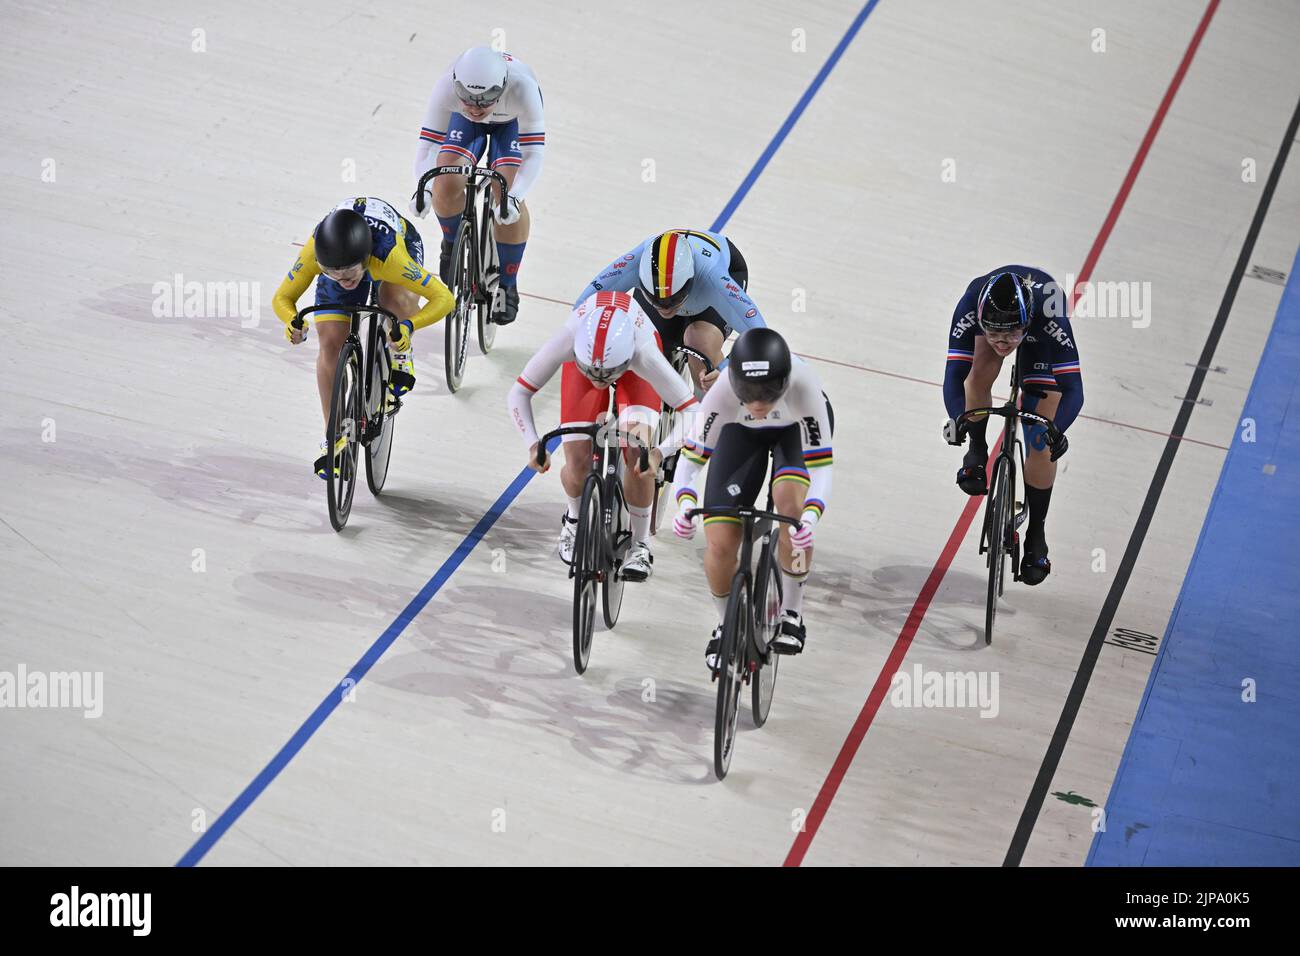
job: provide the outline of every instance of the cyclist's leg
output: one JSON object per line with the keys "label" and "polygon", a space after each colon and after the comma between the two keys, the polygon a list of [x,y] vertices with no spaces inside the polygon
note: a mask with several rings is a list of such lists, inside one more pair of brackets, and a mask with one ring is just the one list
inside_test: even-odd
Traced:
{"label": "cyclist's leg", "polygon": [[[432,182],[434,211],[441,228],[440,277],[445,283],[448,279],[444,263],[449,261],[451,249],[462,219],[468,180],[463,176],[446,175],[435,178]],[[484,144],[482,124],[475,123],[458,112],[451,112],[448,127],[436,160],[438,167],[476,165]]]}
{"label": "cyclist's leg", "polygon": [[[336,367],[340,353],[348,334],[350,323],[350,315],[342,313],[317,312],[311,316],[319,339],[319,349],[316,368],[318,390],[324,419],[327,428]],[[352,306],[368,304],[372,281],[367,277],[362,279],[355,288],[348,290],[329,277],[322,275],[317,278],[314,305],[328,305]]]}
{"label": "cyclist's leg", "polygon": [[[493,303],[493,321],[504,324],[514,321],[518,310],[517,279],[530,229],[530,214],[526,204],[521,203],[518,220],[508,225],[494,224],[494,232],[501,272],[498,280],[499,300]],[[506,180],[508,190],[512,187],[522,160],[517,120],[491,126],[491,140],[489,150],[489,165]],[[500,203],[499,187],[494,183],[492,188],[494,204]]]}
{"label": "cyclist's leg", "polygon": [[[782,525],[778,541],[778,557],[782,578],[782,631],[777,640],[781,650],[797,653],[802,650],[806,637],[802,616],[803,591],[812,566],[813,548],[796,550],[792,545],[789,525]],[[801,429],[797,424],[783,429],[773,452],[773,474],[772,493],[774,505],[778,513],[798,520],[802,514],[809,485],[809,474],[804,461]]]}
{"label": "cyclist's leg", "polygon": [[[992,387],[1001,371],[1003,359],[988,344],[984,336],[980,335],[975,338],[972,367],[965,380],[964,386],[967,409],[992,406]],[[958,483],[969,494],[985,494],[987,487],[986,463],[988,458],[987,417],[974,421],[968,426],[969,448],[963,458],[963,465],[959,472]]]}
{"label": "cyclist's leg", "polygon": [[687,323],[684,335],[685,345],[708,356],[715,368],[715,373],[709,376],[707,382],[702,380],[703,373],[701,364],[692,357],[690,361],[693,378],[704,392],[717,376],[717,367],[723,359],[722,348],[730,329],[715,309],[710,308],[697,315],[684,319]]}
{"label": "cyclist's leg", "polygon": [[766,474],[771,437],[765,429],[752,429],[730,422],[721,431],[716,445],[710,457],[703,500],[704,524],[706,539],[705,570],[710,588],[721,614],[737,567],[741,525],[739,519],[725,516],[710,516],[708,508],[753,506]]}
{"label": "cyclist's leg", "polygon": [[[628,504],[632,545],[625,566],[628,580],[643,580],[649,576],[653,562],[649,545],[651,517],[655,487],[653,473],[638,476],[635,469],[639,456],[639,450],[631,443],[623,450],[626,466],[623,478],[624,495]],[[619,410],[619,427],[634,434],[649,446],[653,444],[661,403],[658,395],[650,384],[630,370],[621,376],[616,387],[616,399]]]}
{"label": "cyclist's leg", "polygon": [[[583,485],[591,469],[592,453],[592,442],[583,435],[565,435],[562,439],[564,461],[561,470],[561,481],[567,500],[566,512],[562,520],[560,540],[560,556],[566,562],[570,560],[574,535],[579,515]],[[607,393],[602,389],[597,389],[577,369],[573,362],[567,362],[561,368],[561,426],[568,427],[593,424],[606,407]]]}
{"label": "cyclist's leg", "polygon": [[[1056,475],[1056,463],[1050,460],[1050,450],[1046,445],[1046,432],[1042,426],[1023,423],[1023,433],[1026,451],[1024,475],[1025,499],[1029,512],[1020,577],[1028,584],[1037,585],[1050,573],[1051,567],[1045,535],[1045,522]],[[1040,399],[1035,396],[1022,395],[1021,406],[1025,411],[1032,411],[1049,419],[1053,418],[1059,405],[1060,395],[1059,391],[1049,391],[1045,398]]]}

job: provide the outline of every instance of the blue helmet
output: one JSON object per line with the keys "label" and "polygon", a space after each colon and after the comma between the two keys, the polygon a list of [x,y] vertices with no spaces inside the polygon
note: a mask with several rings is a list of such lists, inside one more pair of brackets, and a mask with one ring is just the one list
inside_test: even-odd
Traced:
{"label": "blue helmet", "polygon": [[1012,272],[1001,272],[990,276],[979,292],[975,309],[978,325],[986,332],[1006,332],[1024,330],[1028,328],[1035,309],[1034,290],[1029,279]]}

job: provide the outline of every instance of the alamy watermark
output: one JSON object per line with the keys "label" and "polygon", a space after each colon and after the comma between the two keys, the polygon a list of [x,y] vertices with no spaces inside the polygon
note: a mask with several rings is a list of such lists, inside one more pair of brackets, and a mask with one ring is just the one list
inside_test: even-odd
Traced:
{"label": "alamy watermark", "polygon": [[891,679],[890,704],[899,708],[978,708],[982,718],[995,718],[999,711],[999,672],[924,671],[919,663],[913,666],[910,672],[903,670],[896,672]]}
{"label": "alamy watermark", "polygon": [[185,281],[182,274],[176,273],[170,282],[162,281],[154,283],[151,290],[153,295],[152,314],[158,318],[239,318],[242,328],[254,328],[260,323],[261,286],[259,282],[213,282]]}
{"label": "alamy watermark", "polygon": [[0,708],[62,708],[83,710],[83,718],[98,719],[103,713],[103,672],[56,672],[28,671],[25,664],[19,664],[15,672],[0,670]]}

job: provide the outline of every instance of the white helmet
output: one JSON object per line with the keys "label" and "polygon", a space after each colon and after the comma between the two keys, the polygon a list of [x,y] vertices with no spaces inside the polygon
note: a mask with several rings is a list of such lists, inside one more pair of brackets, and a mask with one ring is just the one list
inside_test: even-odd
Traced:
{"label": "white helmet", "polygon": [[630,366],[635,353],[635,329],[632,311],[636,307],[629,295],[620,292],[602,291],[589,298],[578,307],[578,311],[585,314],[575,334],[573,346],[577,368],[596,385],[605,386],[613,384]]}
{"label": "white helmet", "polygon": [[485,46],[468,49],[458,58],[453,67],[453,84],[456,96],[465,103],[481,109],[495,104],[504,93],[507,80],[507,62],[501,54]]}

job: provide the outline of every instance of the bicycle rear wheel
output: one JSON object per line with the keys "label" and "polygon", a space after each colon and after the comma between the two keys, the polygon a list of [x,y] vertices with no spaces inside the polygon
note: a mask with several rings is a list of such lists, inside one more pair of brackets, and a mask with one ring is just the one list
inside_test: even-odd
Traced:
{"label": "bicycle rear wheel", "polygon": [[600,543],[602,514],[601,486],[594,474],[586,479],[581,499],[578,527],[576,533],[572,566],[574,586],[573,617],[573,657],[575,669],[578,674],[584,673],[589,663],[596,610],[596,586],[601,563]]}
{"label": "bicycle rear wheel", "polygon": [[444,365],[448,388],[454,394],[462,385],[467,355],[470,318],[475,308],[475,298],[478,293],[478,280],[473,246],[474,238],[469,222],[462,220],[453,245],[451,264],[452,292],[455,302],[452,312],[444,318],[445,334]]}
{"label": "bicycle rear wheel", "polygon": [[376,319],[370,339],[370,353],[368,357],[366,416],[368,439],[366,446],[366,475],[368,487],[373,495],[378,496],[383,489],[391,455],[393,434],[395,423],[390,394],[391,364],[380,323]]}
{"label": "bicycle rear wheel", "polygon": [[991,644],[999,598],[1002,592],[1009,536],[1011,532],[1010,463],[999,455],[996,463],[989,504],[988,557],[988,568],[989,574],[986,610],[985,639],[986,645]]}
{"label": "bicycle rear wheel", "polygon": [[336,531],[341,531],[347,523],[356,483],[362,412],[361,356],[359,347],[353,342],[347,342],[342,350],[336,367],[327,432],[327,454],[334,457],[326,465],[328,507],[331,524]]}
{"label": "bicycle rear wheel", "polygon": [[477,338],[481,353],[487,355],[493,346],[497,330],[496,324],[491,321],[491,290],[500,280],[499,257],[492,226],[492,190],[486,187],[482,192],[482,210],[478,240],[478,260],[484,282],[483,295],[477,307]]}
{"label": "bicycle rear wheel", "polygon": [[746,572],[742,571],[734,577],[725,615],[719,653],[718,694],[715,714],[714,767],[717,779],[724,779],[729,769],[736,739],[740,697],[748,661],[749,631],[752,620],[749,579]]}
{"label": "bicycle rear wheel", "polygon": [[[751,715],[755,727],[762,727],[767,720],[773,699],[780,655],[772,651],[771,647],[780,629],[782,593],[779,569],[774,552],[774,543],[763,547],[760,557],[754,595],[755,618],[758,631],[756,644],[766,648],[766,660],[758,659],[756,672],[751,677]],[[775,536],[775,527],[770,533]]]}

